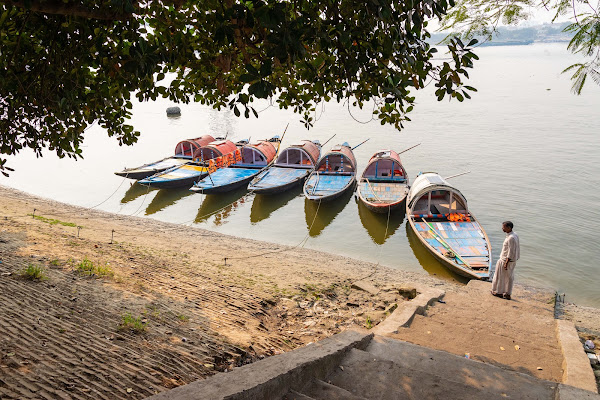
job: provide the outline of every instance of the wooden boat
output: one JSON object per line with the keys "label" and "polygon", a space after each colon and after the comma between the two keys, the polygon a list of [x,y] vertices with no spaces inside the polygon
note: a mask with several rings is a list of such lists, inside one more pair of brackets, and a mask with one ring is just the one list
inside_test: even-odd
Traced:
{"label": "wooden boat", "polygon": [[347,191],[354,188],[356,181],[356,160],[352,149],[347,142],[342,144],[335,146],[319,160],[315,169],[309,176],[304,185],[304,194],[307,199],[314,201],[330,201],[339,197]]}
{"label": "wooden boat", "polygon": [[133,168],[126,168],[122,171],[114,173],[117,175],[136,180],[143,179],[168,169],[186,164],[192,161],[194,152],[201,147],[206,145],[216,140],[211,136],[205,135],[198,138],[183,140],[176,145],[174,155],[152,163],[145,164],[139,167]]}
{"label": "wooden boat", "polygon": [[196,183],[190,190],[204,194],[225,193],[240,187],[246,187],[250,181],[266,167],[272,163],[277,153],[281,139],[277,136],[268,140],[264,140],[249,144],[241,147],[241,159],[227,167],[219,169],[205,177]]}
{"label": "wooden boat", "polygon": [[253,178],[247,189],[258,194],[273,194],[283,192],[302,183],[314,168],[320,155],[321,146],[318,141],[303,140],[301,143],[292,145],[283,150],[272,166],[266,169]]}
{"label": "wooden boat", "polygon": [[400,207],[405,200],[409,189],[409,179],[397,153],[391,150],[384,150],[376,153],[372,156],[359,181],[357,187],[357,191],[359,199],[366,207],[372,211],[380,213],[391,211]]}
{"label": "wooden boat", "polygon": [[436,173],[423,173],[416,178],[409,192],[406,205],[406,213],[410,226],[423,245],[445,266],[457,274],[473,279],[489,279],[492,259],[490,242],[484,230],[468,209],[466,199],[461,192]]}
{"label": "wooden boat", "polygon": [[140,184],[163,189],[168,188],[183,187],[185,186],[190,187],[196,182],[200,180],[208,174],[208,161],[227,154],[232,154],[238,147],[232,142],[228,140],[212,141],[206,145],[195,150],[193,154],[193,162],[189,162],[185,165],[177,166],[139,181]]}

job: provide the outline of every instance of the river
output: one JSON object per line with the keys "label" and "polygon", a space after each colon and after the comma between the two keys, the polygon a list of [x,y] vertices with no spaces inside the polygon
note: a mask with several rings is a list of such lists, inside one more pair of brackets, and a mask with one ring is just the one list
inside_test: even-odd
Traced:
{"label": "river", "polygon": [[401,157],[412,181],[419,171],[436,171],[445,176],[472,171],[451,181],[468,199],[470,210],[480,220],[491,239],[495,263],[504,237],[500,223],[506,219],[514,222],[522,247],[516,271],[518,282],[547,286],[566,293],[566,299],[579,304],[600,307],[600,257],[596,249],[600,235],[595,231],[600,215],[600,89],[590,81],[580,97],[571,94],[569,76],[560,71],[579,59],[566,51],[566,44],[536,44],[525,46],[490,47],[477,49],[480,60],[475,65],[469,84],[479,89],[471,101],[459,102],[437,101],[430,88],[417,95],[417,105],[401,133],[376,121],[365,124],[370,118],[370,111],[353,109],[351,114],[345,106],[332,103],[318,109],[316,126],[307,131],[299,121],[300,116],[257,102],[257,109],[262,111],[257,119],[236,118],[231,111],[219,111],[197,104],[181,105],[182,115],[177,118],[166,118],[165,108],[173,104],[163,100],[135,105],[132,124],[143,133],[138,143],[131,147],[121,147],[98,126],[88,129],[84,146],[84,160],[59,159],[48,151],[39,160],[28,150],[8,160],[15,171],[8,178],[0,177],[0,184],[63,202],[100,209],[125,215],[136,215],[203,228],[238,236],[326,251],[412,271],[434,274],[443,279],[460,279],[446,271],[420,244],[408,228],[403,213],[393,215],[388,224],[386,216],[372,214],[350,196],[318,209],[305,201],[300,190],[270,198],[238,191],[224,196],[207,196],[183,190],[147,190],[112,174],[124,167],[133,167],[171,154],[177,141],[210,133],[214,136],[228,133],[230,137],[260,139],[281,133],[289,122],[283,147],[304,138],[324,141],[333,134],[338,134],[326,147],[345,141],[355,145],[368,138],[368,142],[355,150],[360,172],[375,150],[390,148],[399,151],[418,143],[422,144]]}

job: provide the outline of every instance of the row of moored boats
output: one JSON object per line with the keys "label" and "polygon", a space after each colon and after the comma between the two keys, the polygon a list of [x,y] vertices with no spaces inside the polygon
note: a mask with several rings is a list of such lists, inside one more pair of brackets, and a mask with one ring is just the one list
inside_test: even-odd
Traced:
{"label": "row of moored boats", "polygon": [[250,192],[267,195],[281,193],[303,184],[304,195],[308,200],[321,202],[334,201],[345,193],[356,188],[358,198],[373,212],[390,213],[405,207],[409,224],[425,247],[446,266],[458,274],[471,278],[489,279],[491,264],[491,246],[485,231],[468,209],[466,197],[437,173],[419,174],[412,186],[398,153],[392,150],[380,150],[372,156],[361,176],[357,179],[357,162],[352,147],[347,143],[338,144],[321,155],[322,145],[317,141],[303,140],[279,152],[281,140],[278,136],[255,142],[243,141],[235,143],[226,139],[216,139],[208,134],[198,138],[181,141],[176,146],[174,155],[155,162],[117,172],[119,176],[138,180],[140,184],[162,189],[188,186],[192,191],[207,194],[224,193],[246,186]]}

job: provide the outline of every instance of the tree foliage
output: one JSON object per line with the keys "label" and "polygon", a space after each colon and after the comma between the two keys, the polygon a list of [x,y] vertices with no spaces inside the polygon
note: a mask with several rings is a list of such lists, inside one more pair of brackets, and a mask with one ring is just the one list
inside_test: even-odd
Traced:
{"label": "tree foliage", "polygon": [[[438,98],[468,99],[470,87],[463,84],[476,56],[471,50],[474,43],[465,44],[458,38],[448,44],[449,62],[434,62],[435,49],[425,42],[430,35],[427,29],[428,19],[442,19],[454,0],[369,0],[360,2],[351,0],[207,0],[201,1],[171,0],[77,0],[0,0],[0,153],[7,156],[29,146],[39,155],[46,146],[61,156],[80,157],[84,130],[96,121],[121,144],[133,144],[140,134],[126,122],[131,115],[133,95],[142,101],[164,97],[176,102],[199,102],[220,109],[228,106],[238,116],[258,116],[252,102],[256,99],[269,99],[280,107],[301,114],[307,129],[313,124],[312,113],[321,101],[348,101],[361,107],[374,104],[373,114],[383,123],[400,128],[415,104],[411,91],[434,81]],[[176,75],[169,84],[162,83],[168,73]],[[6,159],[0,158],[0,171],[6,172]]]}
{"label": "tree foliage", "polygon": [[589,0],[507,0],[503,1],[477,0],[457,0],[457,4],[444,17],[441,30],[449,29],[459,31],[458,37],[465,39],[483,35],[490,39],[498,24],[513,25],[529,18],[532,9],[540,9],[551,10],[554,15],[552,22],[565,17],[569,17],[571,23],[565,30],[573,35],[568,47],[571,52],[582,55],[586,61],[569,66],[563,72],[572,71],[572,92],[580,94],[588,77],[592,79],[596,84],[600,85],[600,1],[593,2]]}

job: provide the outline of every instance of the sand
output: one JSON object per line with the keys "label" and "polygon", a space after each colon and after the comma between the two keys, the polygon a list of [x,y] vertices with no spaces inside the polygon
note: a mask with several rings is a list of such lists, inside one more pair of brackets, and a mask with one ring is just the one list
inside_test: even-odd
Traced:
{"label": "sand", "polygon": [[[404,297],[410,289],[436,285],[458,300],[465,287],[432,276],[388,268],[328,253],[238,238],[200,229],[136,217],[129,217],[67,205],[0,186],[0,398],[140,398],[272,355],[291,350],[353,327],[370,328],[385,318],[395,306],[410,299]],[[45,280],[29,280],[22,276],[28,266],[44,268]],[[357,283],[366,282],[375,289],[374,293],[359,289]],[[560,372],[552,368],[544,378],[555,379]],[[457,342],[456,348],[444,349],[459,354],[462,350]],[[582,317],[592,327],[591,316]],[[501,360],[508,365],[515,360]]]}

